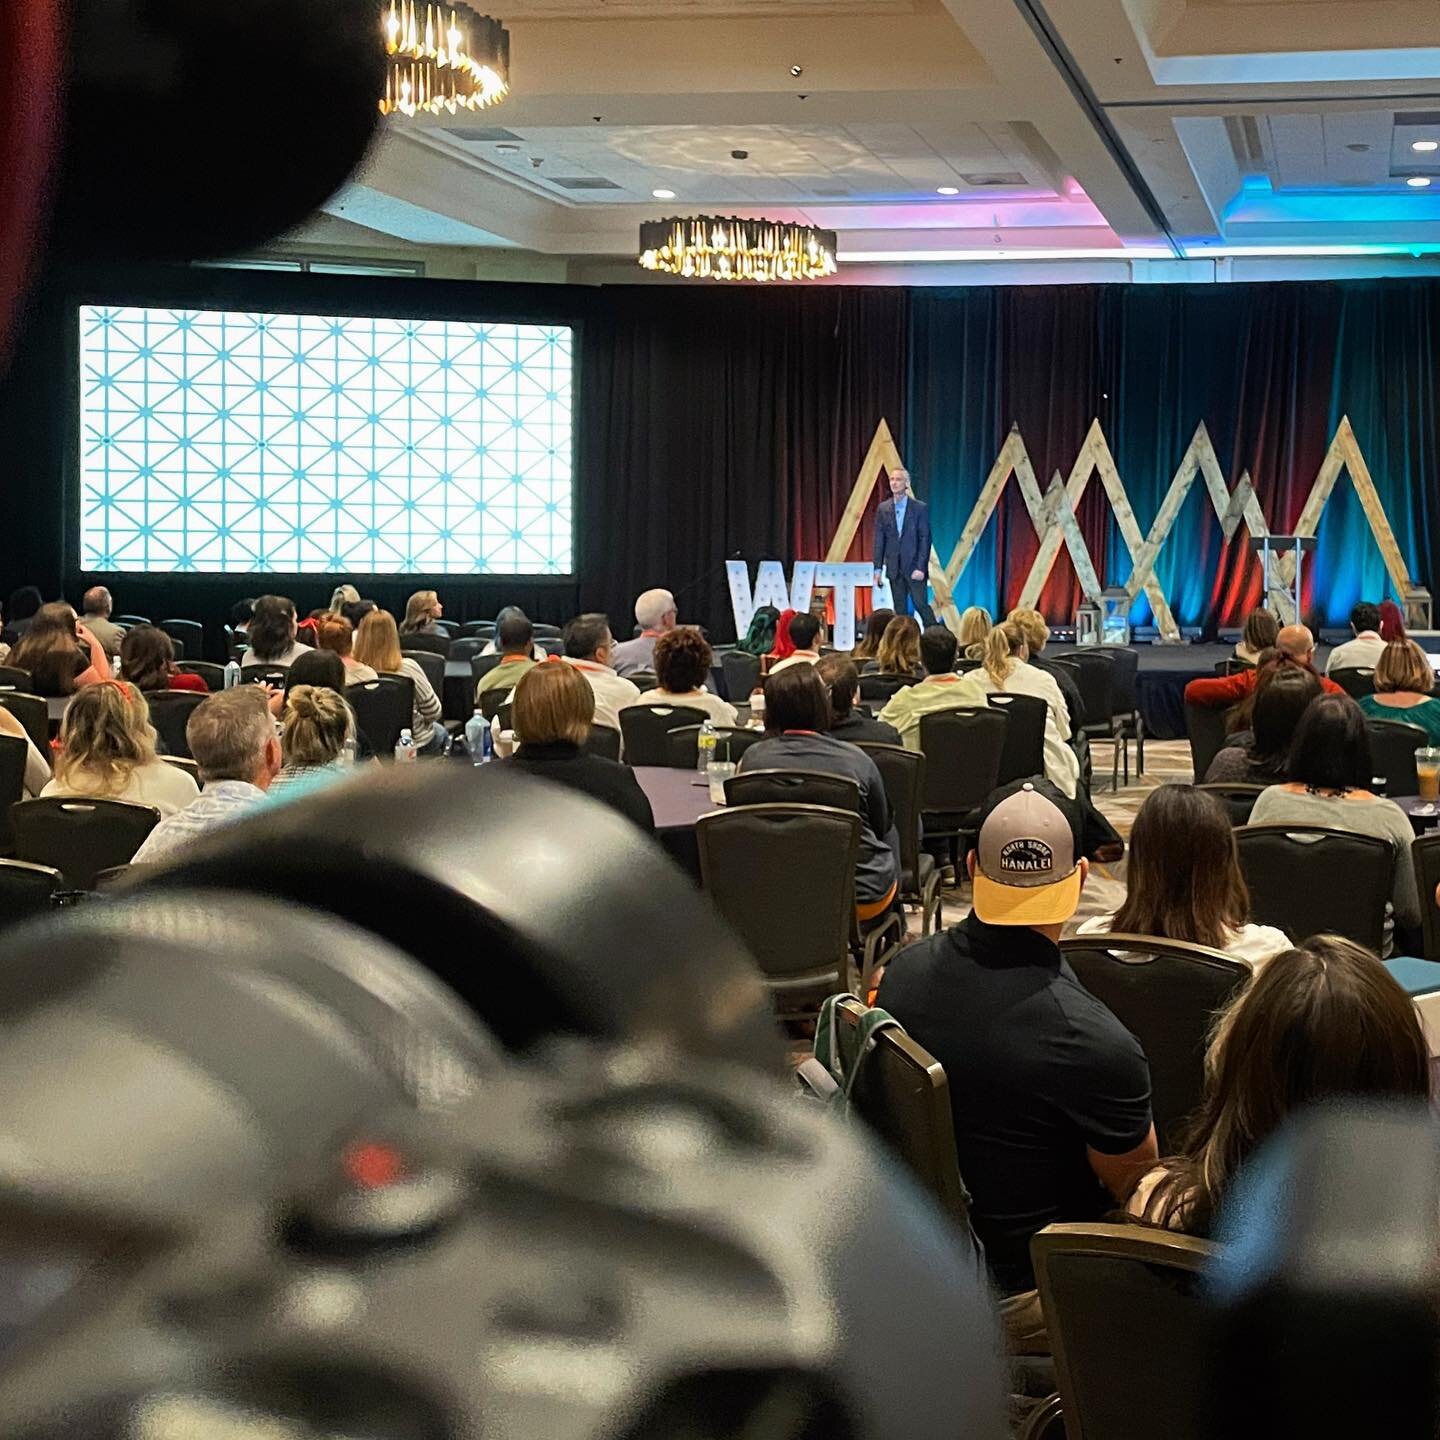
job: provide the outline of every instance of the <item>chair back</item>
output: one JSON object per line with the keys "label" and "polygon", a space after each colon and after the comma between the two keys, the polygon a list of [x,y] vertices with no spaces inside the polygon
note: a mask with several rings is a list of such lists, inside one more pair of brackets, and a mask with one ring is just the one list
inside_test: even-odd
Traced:
{"label": "chair back", "polygon": [[1371,750],[1372,770],[1375,777],[1383,777],[1385,793],[1391,796],[1411,796],[1419,792],[1415,756],[1415,750],[1430,744],[1428,733],[1420,727],[1399,721],[1366,718],[1366,726]]}
{"label": "chair back", "polygon": [[534,638],[534,644],[539,645],[546,655],[552,657],[562,656],[564,652],[563,640],[558,636],[542,636],[537,633]]}
{"label": "chair back", "polygon": [[1224,746],[1227,737],[1225,713],[1222,709],[1198,705],[1187,702],[1184,707],[1186,730],[1190,748],[1194,778],[1197,783],[1203,781],[1211,763]]}
{"label": "chair back", "polygon": [[128,628],[136,626],[148,626],[153,624],[148,618],[132,614],[123,614],[111,617],[115,624]]}
{"label": "chair back", "polygon": [[1034,696],[1001,692],[988,695],[988,704],[1005,715],[1008,721],[996,785],[1004,785],[1013,780],[1044,774],[1044,737],[1048,707],[1044,700]]}
{"label": "chair back", "polygon": [[241,682],[268,685],[278,689],[284,689],[288,678],[289,666],[266,662],[257,663],[242,666],[241,675]]}
{"label": "chair back", "polygon": [[1240,866],[1250,893],[1254,921],[1284,930],[1297,943],[1318,933],[1338,933],[1379,954],[1383,946],[1385,906],[1391,895],[1397,857],[1390,840],[1320,827],[1279,823],[1241,826],[1235,833]]}
{"label": "chair back", "polygon": [[1237,657],[1232,657],[1215,663],[1214,672],[1217,677],[1227,677],[1255,668],[1253,662],[1243,660]]}
{"label": "chair back", "polygon": [[1107,657],[1111,666],[1111,717],[1131,716],[1137,712],[1137,684],[1139,653],[1127,647],[1111,646],[1100,652]]}
{"label": "chair back", "polygon": [[859,692],[861,699],[872,702],[885,702],[901,690],[912,686],[917,683],[914,677],[891,674],[872,673],[861,675]]}
{"label": "chair back", "polygon": [[[687,725],[670,731],[667,737],[667,767],[680,769],[695,769],[698,763],[698,741],[701,725]],[[717,738],[716,756],[719,760],[738,763],[749,748],[763,738],[763,732],[742,727],[716,726]]]}
{"label": "chair back", "polygon": [[203,788],[203,783],[198,762],[193,759],[171,755],[165,755],[160,757],[164,764],[182,771],[194,779],[198,787]]}
{"label": "chair back", "polygon": [[1225,809],[1232,827],[1247,825],[1256,800],[1266,787],[1259,784],[1213,782],[1198,784],[1196,788],[1214,796]]}
{"label": "chair back", "polygon": [[586,753],[597,755],[618,762],[622,752],[622,739],[621,732],[613,727],[594,723],[590,729],[585,742],[581,748]]}
{"label": "chair back", "polygon": [[1085,649],[1075,651],[1066,657],[1078,670],[1077,682],[1085,712],[1085,728],[1111,733],[1111,716],[1116,713],[1116,668],[1109,654],[1099,649]]}
{"label": "chair back", "polygon": [[196,708],[209,698],[207,694],[185,691],[163,691],[146,694],[151,723],[155,729],[166,754],[183,758],[192,758],[186,732],[189,718]]}
{"label": "chair back", "polygon": [[196,660],[178,664],[176,668],[180,673],[198,676],[205,681],[208,690],[212,693],[224,690],[224,667],[215,663]]}
{"label": "chair back", "polygon": [[353,683],[346,687],[345,696],[355,713],[357,726],[364,732],[379,759],[391,759],[402,730],[413,727],[414,683],[410,676],[383,674],[373,681]]}
{"label": "chair back", "polygon": [[444,618],[431,621],[433,625],[453,640],[459,634],[460,624],[456,621]]}
{"label": "chair back", "polygon": [[986,707],[955,708],[922,715],[920,722],[920,748],[926,758],[920,807],[927,813],[964,813],[980,804],[998,785],[1010,722],[1008,709]]}
{"label": "chair back", "polygon": [[494,620],[465,622],[460,628],[458,633],[460,639],[473,638],[481,638],[483,644],[493,637],[496,627]]}
{"label": "chair back", "polygon": [[[696,826],[702,885],[721,915],[730,923],[755,958],[779,1006],[787,1012],[812,1010],[828,995],[851,988],[850,941],[854,919],[854,875],[862,829],[856,811],[805,804],[756,804],[718,811],[701,817]],[[803,902],[795,893],[795,876],[804,875]]]}
{"label": "chair back", "polygon": [[[14,837],[10,814],[11,806],[24,798],[24,780],[29,748],[23,737],[0,733],[0,856],[11,855],[14,849]],[[0,914],[4,905],[0,904]]]}
{"label": "chair back", "polygon": [[657,675],[651,670],[642,669],[630,672],[627,678],[643,693],[655,690],[660,686]]}
{"label": "chair back", "polygon": [[[402,655],[419,665],[437,696],[443,695],[446,665],[446,656],[434,650],[428,649],[412,649],[408,644],[402,648]],[[431,639],[436,637],[406,637],[406,639]]]}
{"label": "chair back", "polygon": [[1411,851],[1417,887],[1421,902],[1424,959],[1440,960],[1440,905],[1436,904],[1434,898],[1440,885],[1440,831],[1433,831],[1415,839]]}
{"label": "chair back", "polygon": [[12,690],[29,693],[33,682],[30,672],[15,667],[0,665],[0,689],[7,690]]}
{"label": "chair back", "polygon": [[438,635],[414,633],[405,633],[400,636],[402,651],[415,651],[432,653],[442,658],[448,658],[451,652],[452,638],[447,632]]}
{"label": "chair back", "polygon": [[562,631],[560,627],[542,622],[532,622],[532,630],[534,637],[538,640],[550,639],[559,641],[562,637]]}
{"label": "chair back", "polygon": [[1340,667],[1328,673],[1328,678],[1338,685],[1352,698],[1357,699],[1375,693],[1374,667]]}
{"label": "chair back", "polygon": [[15,833],[17,858],[57,869],[64,875],[67,888],[91,889],[99,872],[129,862],[161,817],[157,808],[117,800],[58,797],[23,801],[11,807],[11,815]]}
{"label": "chair back", "polygon": [[[502,730],[513,730],[513,704],[508,696],[501,704],[496,712]],[[616,734],[620,734],[617,729]]]}
{"label": "chair back", "polygon": [[192,620],[171,619],[161,621],[158,628],[170,637],[175,647],[175,656],[177,660],[187,658],[200,661],[204,655],[204,629],[200,623]]}
{"label": "chair back", "polygon": [[470,663],[472,680],[476,685],[481,678],[497,667],[503,657],[498,652],[486,655],[477,654],[471,657]]}
{"label": "chair back", "polygon": [[1251,966],[1208,947],[1134,935],[1085,935],[1062,940],[1060,947],[1083,987],[1103,1003],[1138,1040],[1150,1064],[1153,1114],[1162,1155],[1175,1152],[1181,1142],[1185,1124],[1204,1098],[1205,1056],[1214,1019],[1251,975]]}
{"label": "chair back", "polygon": [[770,804],[782,804],[830,807],[860,814],[860,793],[858,783],[848,777],[810,770],[774,768],[742,771],[725,782],[726,805],[737,807]]}
{"label": "chair back", "polygon": [[[849,1099],[853,1109],[959,1226],[968,1232],[970,1225],[968,1195],[960,1173],[947,1081],[941,1064],[901,1029],[889,1027],[876,1031],[874,1051],[854,1070],[860,1025],[867,1007],[855,996],[838,999],[835,1009],[839,1046],[846,1074],[856,1073]],[[914,752],[900,751],[915,760]]]}
{"label": "chair back", "polygon": [[709,717],[704,710],[696,706],[633,704],[620,709],[619,714],[624,753],[631,766],[666,766],[669,762],[668,737],[671,731],[684,727],[699,726]]}
{"label": "chair back", "polygon": [[760,658],[745,651],[729,650],[720,657],[726,699],[735,704],[748,702],[750,696],[760,681]]}
{"label": "chair back", "polygon": [[858,746],[873,760],[884,784],[899,841],[901,871],[905,876],[918,877],[920,869],[920,818],[930,765],[929,756],[898,746],[873,742],[858,742]]}
{"label": "chair back", "polygon": [[0,928],[46,913],[54,907],[54,896],[65,887],[64,876],[54,867],[16,860],[0,859]]}
{"label": "chair back", "polygon": [[1204,1293],[1204,1273],[1217,1252],[1209,1241],[1131,1225],[1065,1224],[1046,1227],[1030,1241],[1040,1299],[1050,1335],[1067,1440],[1216,1440],[1209,1418],[1212,1412],[1214,1313]]}
{"label": "chair back", "polygon": [[453,640],[448,659],[469,664],[488,643],[488,637],[470,635]]}
{"label": "chair back", "polygon": [[0,705],[9,710],[19,722],[42,755],[49,754],[49,713],[47,701],[42,697],[15,691],[0,691]]}
{"label": "chair back", "polygon": [[508,702],[513,694],[513,687],[507,688],[497,685],[479,694],[479,708],[486,719],[493,719],[503,705]]}

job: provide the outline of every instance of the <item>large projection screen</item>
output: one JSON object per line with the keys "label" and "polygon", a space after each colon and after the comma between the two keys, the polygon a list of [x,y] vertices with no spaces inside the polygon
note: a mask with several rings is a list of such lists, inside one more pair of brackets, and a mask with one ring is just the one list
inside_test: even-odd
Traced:
{"label": "large projection screen", "polygon": [[79,309],[80,560],[85,571],[497,575],[564,575],[572,572],[573,331],[565,326],[402,318],[372,318],[86,305]]}

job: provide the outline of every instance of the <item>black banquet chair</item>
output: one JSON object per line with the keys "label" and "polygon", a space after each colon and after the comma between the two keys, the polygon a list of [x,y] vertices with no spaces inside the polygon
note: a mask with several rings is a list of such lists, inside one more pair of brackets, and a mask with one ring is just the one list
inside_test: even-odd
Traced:
{"label": "black banquet chair", "polygon": [[1061,941],[1061,950],[1083,987],[1104,1004],[1138,1040],[1150,1063],[1153,1112],[1162,1155],[1174,1152],[1181,1141],[1184,1125],[1203,1101],[1206,1051],[1215,1018],[1253,973],[1250,966],[1208,947],[1150,937],[1117,934],[1076,936]]}
{"label": "black banquet chair", "polygon": [[1408,857],[1397,857],[1390,840],[1320,827],[1277,823],[1241,826],[1235,833],[1241,870],[1251,895],[1253,921],[1282,929],[1295,943],[1321,933],[1337,933],[1377,953],[1382,953],[1386,905],[1392,894],[1396,859],[1408,864]]}
{"label": "black banquet chair", "polygon": [[0,690],[9,690],[30,693],[33,681],[30,672],[15,667],[0,665]]}
{"label": "black banquet chair", "polygon": [[959,838],[966,833],[968,816],[997,786],[1010,722],[1007,711],[987,706],[938,711],[920,717],[920,748],[926,757],[921,803],[926,839],[944,839],[950,842],[951,863],[959,867]]}
{"label": "black banquet chair", "polygon": [[1411,851],[1422,914],[1423,958],[1430,960],[1440,960],[1440,906],[1436,902],[1437,889],[1440,885],[1440,832],[1433,831],[1419,837],[1413,842]]}
{"label": "black banquet chair", "polygon": [[453,662],[469,663],[483,650],[488,642],[488,637],[472,636],[466,636],[455,640],[452,644],[448,659]]}
{"label": "black banquet chair", "polygon": [[1227,734],[1225,713],[1223,709],[1198,705],[1188,702],[1184,706],[1186,730],[1190,748],[1194,779],[1197,783],[1203,781],[1213,759],[1225,745]]}
{"label": "black banquet chair", "polygon": [[859,785],[852,779],[823,772],[794,769],[759,769],[737,773],[725,782],[726,805],[733,807],[767,804],[809,805],[843,809],[859,815],[860,799]]}
{"label": "black banquet chair", "polygon": [[145,697],[149,708],[150,720],[159,737],[166,755],[187,759],[192,757],[186,731],[190,715],[209,698],[207,694],[184,691],[160,691],[148,693]]}
{"label": "black banquet chair", "polygon": [[369,740],[378,759],[391,759],[402,730],[413,726],[414,682],[409,676],[381,675],[376,680],[351,684],[346,687],[345,697],[354,711],[357,725]]}
{"label": "black banquet chair", "polygon": [[49,713],[47,701],[42,697],[15,691],[0,691],[0,706],[10,711],[42,754],[48,754],[49,736]]}
{"label": "black banquet chair", "polygon": [[1212,795],[1225,809],[1233,828],[1248,824],[1256,801],[1267,786],[1235,782],[1210,782],[1198,784],[1196,788]]}
{"label": "black banquet chair", "polygon": [[414,639],[425,639],[434,637],[407,636],[402,647],[403,656],[414,661],[420,668],[437,696],[442,696],[444,691],[446,664],[446,656],[430,649],[412,648],[408,642]]}
{"label": "black banquet chair", "polygon": [[67,889],[92,889],[97,875],[102,871],[129,863],[161,817],[157,808],[115,800],[56,797],[23,801],[11,807],[11,814],[16,840],[16,859],[53,867],[63,873]]}
{"label": "black banquet chair", "polygon": [[624,755],[631,766],[663,767],[669,764],[669,734],[684,727],[701,726],[708,717],[706,711],[694,706],[633,704],[622,708],[619,713]]}
{"label": "black banquet chair", "polygon": [[29,751],[26,742],[22,737],[3,734],[0,738],[0,856],[10,855],[14,848],[14,837],[11,819],[11,807],[24,798],[24,779]]}
{"label": "black banquet chair", "polygon": [[861,675],[859,695],[862,700],[879,707],[901,690],[912,686],[917,683],[914,677],[892,674],[872,673]]}
{"label": "black banquet chair", "polygon": [[585,752],[618,762],[621,757],[622,739],[620,731],[610,726],[593,724],[581,749]]}
{"label": "black banquet chair", "polygon": [[922,849],[920,843],[920,816],[929,765],[927,756],[899,746],[866,742],[859,745],[873,760],[883,780],[894,818],[900,849],[900,891],[902,899],[919,906],[921,914],[921,934],[926,935],[942,926],[941,874],[933,855]]}
{"label": "black banquet chair", "polygon": [[194,675],[204,680],[210,693],[214,693],[224,689],[224,667],[213,662],[199,661],[190,661],[177,664],[177,669],[180,673]]}
{"label": "black banquet chair", "polygon": [[729,650],[720,657],[726,699],[733,704],[747,703],[756,686],[760,683],[760,658],[745,651]]}
{"label": "black banquet chair", "polygon": [[1384,780],[1384,793],[1389,796],[1412,796],[1418,791],[1415,750],[1430,744],[1427,732],[1419,727],[1401,721],[1366,719],[1366,728],[1370,744],[1373,777]]}
{"label": "black banquet chair", "polygon": [[452,638],[449,634],[433,635],[429,634],[405,633],[400,636],[402,650],[406,652],[417,651],[433,653],[443,659],[451,654]]}
{"label": "black banquet chair", "polygon": [[200,623],[192,620],[176,619],[160,621],[159,627],[173,642],[177,659],[188,658],[194,660],[204,659],[204,630]]}
{"label": "black banquet chair", "polygon": [[54,907],[55,897],[64,887],[64,878],[60,871],[51,866],[0,858],[0,929],[47,912]]}
{"label": "black banquet chair", "polygon": [[1034,696],[999,692],[987,696],[989,706],[998,710],[1007,717],[1005,744],[1001,754],[997,785],[1044,774],[1044,738],[1048,707],[1044,700]]}
{"label": "black banquet chair", "polygon": [[1341,687],[1350,698],[1357,699],[1375,693],[1374,669],[1367,667],[1342,667],[1328,673],[1328,678]]}

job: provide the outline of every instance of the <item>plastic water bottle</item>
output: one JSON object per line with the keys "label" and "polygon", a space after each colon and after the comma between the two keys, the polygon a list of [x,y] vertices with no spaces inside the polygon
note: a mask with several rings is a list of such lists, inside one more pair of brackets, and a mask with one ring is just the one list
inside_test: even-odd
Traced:
{"label": "plastic water bottle", "polygon": [[485,717],[481,709],[477,707],[465,727],[466,748],[473,765],[479,766],[493,759],[493,738],[490,723]]}
{"label": "plastic water bottle", "polygon": [[122,658],[118,655],[114,657],[112,664],[112,678],[117,679],[122,678]]}
{"label": "plastic water bottle", "polygon": [[342,745],[340,764],[342,768],[352,768],[357,761],[358,751],[357,741],[353,735],[347,735]]}
{"label": "plastic water bottle", "polygon": [[417,749],[410,728],[404,728],[401,732],[395,747],[394,757],[397,763],[414,763],[417,758]]}
{"label": "plastic water bottle", "polygon": [[240,684],[242,679],[241,668],[237,661],[232,659],[225,665],[224,676],[224,688],[228,689]]}
{"label": "plastic water bottle", "polygon": [[702,725],[699,733],[697,745],[697,768],[700,773],[705,774],[708,766],[715,757],[718,741],[718,732],[712,721],[707,718]]}
{"label": "plastic water bottle", "polygon": [[752,692],[749,700],[751,721],[751,727],[756,729],[765,730],[765,695],[763,687],[757,686]]}

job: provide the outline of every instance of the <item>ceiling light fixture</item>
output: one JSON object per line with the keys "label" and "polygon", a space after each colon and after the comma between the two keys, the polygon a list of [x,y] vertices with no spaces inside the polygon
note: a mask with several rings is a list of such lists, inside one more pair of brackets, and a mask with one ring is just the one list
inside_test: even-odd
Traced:
{"label": "ceiling light fixture", "polygon": [[1432,139],[1423,139],[1412,142],[1411,147],[1412,151],[1420,153],[1429,153],[1440,150],[1440,141]]}
{"label": "ceiling light fixture", "polygon": [[639,265],[649,270],[693,278],[765,282],[816,279],[836,273],[836,233],[807,225],[736,217],[695,216],[641,224]]}
{"label": "ceiling light fixture", "polygon": [[675,191],[668,189],[660,188],[652,190],[652,198],[659,200],[670,200],[675,198]]}
{"label": "ceiling light fixture", "polygon": [[422,112],[434,115],[486,108],[502,101],[509,93],[509,34],[500,22],[479,14],[463,3],[442,5],[406,0],[385,0],[381,22],[387,57],[386,88],[378,106],[383,115],[398,113],[411,117]]}
{"label": "ceiling light fixture", "polygon": [[937,195],[950,197],[956,196],[960,193],[958,187],[947,185],[937,187]]}
{"label": "ceiling light fixture", "polygon": [[1430,187],[1432,182],[1429,176],[1410,176],[1406,183],[1412,188],[1421,189]]}

